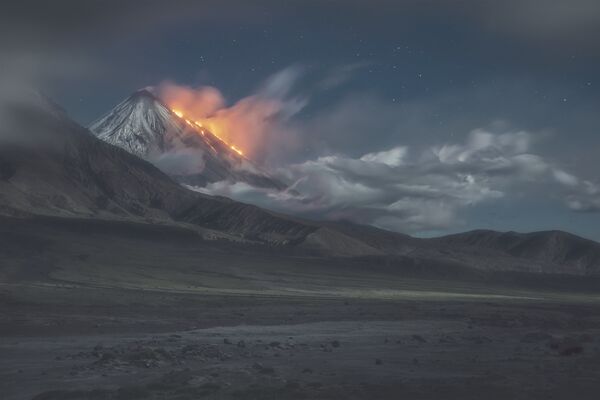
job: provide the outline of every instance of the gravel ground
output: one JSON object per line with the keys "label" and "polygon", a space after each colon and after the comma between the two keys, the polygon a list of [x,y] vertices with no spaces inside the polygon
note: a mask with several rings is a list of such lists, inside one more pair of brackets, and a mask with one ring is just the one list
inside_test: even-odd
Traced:
{"label": "gravel ground", "polygon": [[[482,399],[593,399],[600,388],[600,319],[595,305],[504,302],[339,301],[251,299],[228,301],[222,298],[197,307],[197,318],[211,309],[211,320],[226,326],[213,326],[205,320],[201,329],[191,327],[192,310],[165,307],[152,309],[157,320],[171,312],[169,323],[155,324],[148,309],[131,306],[112,310],[112,323],[107,330],[105,317],[84,308],[79,310],[80,324],[60,323],[75,318],[73,306],[70,315],[43,313],[43,308],[15,304],[7,306],[0,349],[0,389],[4,400],[31,399],[312,399]],[[21,319],[18,335],[9,332],[8,327],[15,327],[19,314]]]}

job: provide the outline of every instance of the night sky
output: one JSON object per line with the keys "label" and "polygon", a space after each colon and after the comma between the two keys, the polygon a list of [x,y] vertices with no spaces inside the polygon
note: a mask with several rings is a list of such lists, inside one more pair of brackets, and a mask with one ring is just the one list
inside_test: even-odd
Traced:
{"label": "night sky", "polygon": [[0,5],[0,62],[2,81],[22,81],[40,88],[67,110],[71,117],[85,126],[102,115],[133,91],[167,81],[193,88],[207,86],[218,88],[229,107],[251,96],[263,96],[267,87],[281,105],[281,116],[268,128],[274,130],[256,163],[295,183],[304,197],[295,199],[242,186],[213,185],[209,191],[311,218],[347,219],[414,234],[428,236],[481,228],[523,231],[561,229],[600,241],[600,91],[600,2],[593,0],[411,1],[58,1],[21,1]]}

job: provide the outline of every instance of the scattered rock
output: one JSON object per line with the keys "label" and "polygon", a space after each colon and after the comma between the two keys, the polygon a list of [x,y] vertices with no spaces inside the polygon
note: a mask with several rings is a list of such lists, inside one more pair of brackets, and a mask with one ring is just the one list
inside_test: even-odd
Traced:
{"label": "scattered rock", "polygon": [[548,345],[551,349],[556,350],[559,355],[564,356],[569,356],[582,354],[585,351],[580,341],[574,338],[567,337],[560,339],[555,339],[549,342]]}
{"label": "scattered rock", "polygon": [[332,348],[331,348],[326,344],[320,344],[320,347],[323,352],[331,352],[333,351]]}
{"label": "scattered rock", "polygon": [[117,358],[115,354],[112,352],[109,351],[101,353],[100,360],[98,361],[105,363],[103,362],[108,362],[116,359]]}
{"label": "scattered rock", "polygon": [[266,367],[259,363],[254,363],[252,367],[254,369],[258,371],[259,373],[264,374],[274,374],[275,372],[274,368],[270,367]]}
{"label": "scattered rock", "polygon": [[377,358],[375,360],[375,364],[378,365],[382,365],[382,363],[383,363],[381,359]]}
{"label": "scattered rock", "polygon": [[428,341],[420,335],[416,334],[413,334],[411,337],[413,340],[421,343],[425,343]]}
{"label": "scattered rock", "polygon": [[439,341],[441,343],[454,343],[457,341],[451,336],[447,335],[445,336],[440,338]]}

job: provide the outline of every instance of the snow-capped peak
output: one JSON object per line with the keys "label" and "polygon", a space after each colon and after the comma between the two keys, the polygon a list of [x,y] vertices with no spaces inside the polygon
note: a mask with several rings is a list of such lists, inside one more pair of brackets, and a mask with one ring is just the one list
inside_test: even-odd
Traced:
{"label": "snow-capped peak", "polygon": [[134,93],[128,98],[117,105],[113,110],[90,126],[90,130],[103,140],[123,148],[131,153],[144,157],[163,152],[167,150],[165,140],[166,135],[170,132],[181,131],[183,127],[174,117],[172,112],[163,104],[147,89],[143,89]]}
{"label": "snow-capped peak", "polygon": [[103,117],[91,124],[90,129],[98,138],[124,149],[131,153],[148,160],[183,183],[202,186],[208,183],[224,180],[245,182],[257,186],[281,189],[286,186],[267,175],[207,129],[195,126],[177,115],[159,100],[148,87],[135,92]]}

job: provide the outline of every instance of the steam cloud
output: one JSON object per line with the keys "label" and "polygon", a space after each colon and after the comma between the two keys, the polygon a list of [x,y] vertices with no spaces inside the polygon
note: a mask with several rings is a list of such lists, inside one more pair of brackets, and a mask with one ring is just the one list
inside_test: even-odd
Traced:
{"label": "steam cloud", "polygon": [[149,160],[160,169],[165,172],[171,175],[189,175],[201,173],[205,166],[203,155],[202,153],[194,149],[178,148],[166,153],[161,154]]}
{"label": "steam cloud", "polygon": [[193,88],[176,84],[172,82],[164,82],[157,87],[159,96],[172,109],[181,110],[185,115],[201,122],[225,141],[242,149],[246,155],[259,164],[263,164],[274,149],[292,145],[291,136],[287,136],[283,133],[289,129],[286,125],[289,120],[303,109],[307,102],[304,98],[292,95],[292,89],[301,74],[301,67],[289,67],[272,76],[258,88],[257,92],[228,107],[224,97],[218,89],[208,86]]}

